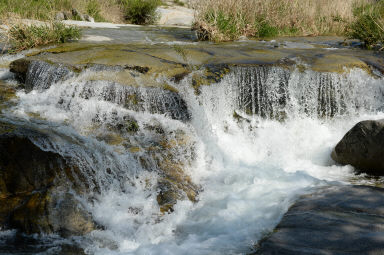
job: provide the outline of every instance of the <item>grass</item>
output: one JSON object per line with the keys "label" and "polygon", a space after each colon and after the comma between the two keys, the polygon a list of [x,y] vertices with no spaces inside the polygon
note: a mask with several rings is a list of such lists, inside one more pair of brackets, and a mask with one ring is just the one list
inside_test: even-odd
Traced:
{"label": "grass", "polygon": [[374,3],[364,4],[355,7],[354,11],[354,15],[357,19],[347,27],[347,35],[349,38],[353,38],[361,40],[364,44],[366,48],[372,48],[376,45],[381,44],[382,49],[384,49],[384,0],[381,0]]}
{"label": "grass", "polygon": [[238,39],[240,36],[259,37],[292,36],[344,35],[346,30],[349,26],[356,18],[353,11],[356,5],[372,3],[375,0],[345,0],[341,1],[327,0],[197,0],[194,7],[197,11],[197,18],[194,27],[197,31],[201,40],[225,41]]}
{"label": "grass", "polygon": [[143,25],[144,24],[151,24],[155,23],[158,17],[156,13],[156,9],[162,4],[161,0],[121,0],[126,20],[131,23]]}
{"label": "grass", "polygon": [[[82,14],[87,14],[92,17],[98,22],[106,22],[121,23],[128,22],[136,24],[153,24],[157,19],[156,9],[162,4],[161,0],[84,0],[0,0],[0,18],[5,24],[12,17],[16,16],[20,18],[44,21],[49,21],[53,20],[58,12],[71,13],[72,9],[75,9]],[[175,0],[175,3],[182,3],[181,1]]]}
{"label": "grass", "polygon": [[95,19],[96,22],[105,22],[106,20],[101,14],[101,7],[98,1],[96,0],[89,0],[86,5],[86,13]]}
{"label": "grass", "polygon": [[90,15],[97,21],[107,21],[119,23],[124,22],[120,0],[111,0],[107,1],[101,0],[0,0],[0,20],[1,18],[5,23],[9,17],[15,16],[26,19],[31,19],[43,21],[49,21],[53,20],[58,12],[64,12],[71,13],[72,9],[76,9],[81,13]]}
{"label": "grass", "polygon": [[1,16],[5,16],[7,14],[12,13],[23,18],[32,19],[43,20],[47,20],[52,19],[53,15],[52,10],[70,10],[72,6],[70,0],[27,0],[29,1],[23,0],[0,0],[0,12]]}
{"label": "grass", "polygon": [[79,39],[81,36],[81,32],[79,28],[71,26],[67,26],[61,23],[56,22],[48,25],[15,25],[9,29],[8,34],[9,42],[12,48],[11,52],[16,52],[36,47],[53,43],[64,43],[70,40]]}

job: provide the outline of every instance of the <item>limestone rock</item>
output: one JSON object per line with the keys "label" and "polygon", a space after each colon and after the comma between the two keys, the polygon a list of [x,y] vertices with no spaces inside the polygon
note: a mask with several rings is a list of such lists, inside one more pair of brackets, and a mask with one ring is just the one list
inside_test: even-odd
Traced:
{"label": "limestone rock", "polygon": [[0,228],[15,228],[29,234],[34,233],[58,233],[64,236],[75,235],[81,235],[89,232],[96,228],[91,216],[84,210],[81,204],[69,190],[67,182],[62,180],[66,175],[67,169],[73,169],[59,154],[43,150],[33,143],[33,139],[44,139],[44,135],[35,130],[30,129],[3,121],[0,121]]}
{"label": "limestone rock", "polygon": [[160,19],[158,23],[160,25],[170,25],[187,26],[191,26],[194,20],[194,11],[191,9],[183,7],[177,6],[171,6],[173,7],[163,8],[158,8],[158,10],[157,10],[160,15]]}
{"label": "limestone rock", "polygon": [[94,18],[86,14],[84,16],[85,21],[91,22],[94,23],[95,22]]}
{"label": "limestone rock", "polygon": [[369,120],[360,122],[353,127],[342,139],[336,146],[332,153],[332,158],[337,162],[344,165],[349,164],[357,168],[359,171],[374,175],[380,176],[384,175],[384,120]]}

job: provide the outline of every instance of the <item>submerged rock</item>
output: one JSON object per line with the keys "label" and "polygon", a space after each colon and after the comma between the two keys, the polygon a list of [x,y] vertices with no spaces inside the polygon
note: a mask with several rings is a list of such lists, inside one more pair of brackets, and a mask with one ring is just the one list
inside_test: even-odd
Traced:
{"label": "submerged rock", "polygon": [[364,186],[339,186],[337,187],[329,187],[320,189],[313,194],[302,197],[294,204],[284,216],[282,220],[271,235],[261,242],[259,249],[256,253],[265,255],[276,254],[294,255],[299,254],[335,254],[339,255],[366,254],[383,254],[384,246],[384,189]]}
{"label": "submerged rock", "polygon": [[81,235],[89,232],[95,229],[95,225],[90,216],[82,207],[79,202],[70,191],[70,188],[63,178],[67,169],[73,169],[67,163],[65,159],[56,153],[45,151],[33,143],[33,139],[44,139],[44,134],[8,123],[1,121],[0,124],[0,228],[15,228],[29,234],[34,233],[58,233],[64,236],[73,235]]}
{"label": "submerged rock", "polygon": [[374,175],[380,176],[384,175],[384,120],[368,120],[360,122],[353,127],[342,139],[336,146],[331,155],[334,160],[339,163],[344,165],[349,164],[357,168],[359,171]]}

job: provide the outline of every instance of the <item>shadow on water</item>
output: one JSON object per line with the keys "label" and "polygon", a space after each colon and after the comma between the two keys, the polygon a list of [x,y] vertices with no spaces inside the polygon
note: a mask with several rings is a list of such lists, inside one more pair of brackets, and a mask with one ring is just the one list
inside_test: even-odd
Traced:
{"label": "shadow on water", "polygon": [[0,232],[0,254],[5,255],[19,255],[38,254],[51,255],[49,254],[74,255],[85,255],[84,250],[70,240],[64,240],[56,236],[25,235],[21,233],[14,231],[6,231],[4,232]]}
{"label": "shadow on water", "polygon": [[304,196],[290,208],[272,234],[260,243],[260,248],[255,254],[332,254],[344,255],[351,254],[383,254],[384,248],[384,189],[365,186],[343,186],[339,187],[329,187],[324,189],[320,189],[312,195]]}

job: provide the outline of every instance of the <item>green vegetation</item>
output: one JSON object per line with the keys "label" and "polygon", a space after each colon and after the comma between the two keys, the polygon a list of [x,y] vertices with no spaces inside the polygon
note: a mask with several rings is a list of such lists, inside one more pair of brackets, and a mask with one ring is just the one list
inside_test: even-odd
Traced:
{"label": "green vegetation", "polygon": [[173,0],[173,3],[179,6],[184,6],[185,5],[184,2],[183,2],[179,0]]}
{"label": "green vegetation", "polygon": [[[374,3],[366,4],[357,6],[354,10],[354,14],[356,19],[347,29],[347,33],[348,37],[358,39],[364,42],[366,48],[371,48],[379,43],[384,44],[384,0],[381,0]],[[384,48],[382,44],[382,49]]]}
{"label": "green vegetation", "polygon": [[354,6],[371,3],[375,0],[345,0],[341,1],[325,0],[302,0],[298,1],[286,0],[197,0],[196,9],[198,14],[194,28],[196,29],[201,40],[224,41],[237,39],[242,36],[263,38],[267,37],[284,36],[306,36],[329,35],[344,35],[346,29],[355,19],[353,12]]}
{"label": "green vegetation", "polygon": [[157,19],[158,18],[156,12],[157,7],[159,7],[161,3],[161,0],[121,0],[125,16],[125,19],[129,22],[135,24],[153,24]]}
{"label": "green vegetation", "polygon": [[16,25],[10,28],[8,32],[10,43],[14,52],[15,52],[32,48],[53,43],[64,43],[70,40],[75,39],[79,39],[81,35],[81,31],[77,28],[72,26],[66,26],[61,23],[57,22],[49,25],[29,25],[31,26],[23,25]]}
{"label": "green vegetation", "polygon": [[101,14],[101,8],[99,2],[96,0],[89,0],[86,6],[86,10],[87,14],[94,18],[96,22],[104,22],[106,21],[104,17]]}

